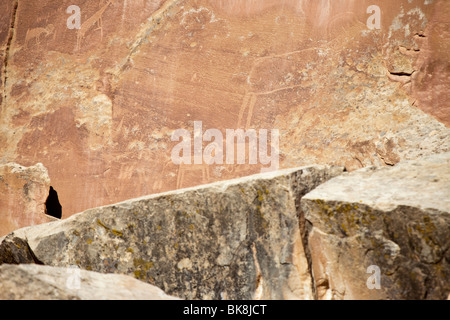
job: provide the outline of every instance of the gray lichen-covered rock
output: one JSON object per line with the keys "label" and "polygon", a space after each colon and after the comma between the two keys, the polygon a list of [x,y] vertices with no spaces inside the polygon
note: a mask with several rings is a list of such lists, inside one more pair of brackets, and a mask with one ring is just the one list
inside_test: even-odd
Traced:
{"label": "gray lichen-covered rock", "polygon": [[16,237],[12,234],[4,238],[5,239],[0,239],[0,265],[5,264],[34,264],[32,263],[42,264],[36,257],[25,240]]}
{"label": "gray lichen-covered rock", "polygon": [[177,298],[166,295],[163,291],[158,288],[128,276],[123,275],[103,274],[72,268],[63,268],[35,265],[5,265],[0,266],[0,300],[173,300]]}
{"label": "gray lichen-covered rock", "polygon": [[75,265],[81,268],[106,273],[117,273],[126,274],[158,286],[169,294],[190,299],[314,299],[309,266],[300,231],[304,224],[299,207],[301,197],[322,183],[342,173],[344,168],[328,166],[309,166],[253,176],[204,186],[136,199],[113,205],[94,209],[76,215],[66,220],[15,231],[16,236],[26,238],[37,257],[46,264],[61,267]]}
{"label": "gray lichen-covered rock", "polygon": [[319,298],[352,299],[446,299],[450,290],[450,152],[424,158],[420,160],[403,162],[392,168],[369,168],[337,177],[320,186],[302,198],[301,206],[309,225],[308,242],[311,258],[316,289]]}

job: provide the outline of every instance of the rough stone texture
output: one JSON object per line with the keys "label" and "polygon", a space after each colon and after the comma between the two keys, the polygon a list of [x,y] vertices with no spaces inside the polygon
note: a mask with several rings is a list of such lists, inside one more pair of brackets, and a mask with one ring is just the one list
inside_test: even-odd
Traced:
{"label": "rough stone texture", "polygon": [[61,267],[75,265],[85,269],[105,273],[117,273],[126,274],[158,286],[169,294],[188,299],[310,299],[314,298],[307,255],[304,251],[300,230],[304,224],[298,208],[301,197],[321,183],[343,172],[341,167],[311,166],[270,173],[132,200],[110,206],[89,210],[62,221],[27,228],[14,232],[15,237],[26,238],[37,257],[45,264]]}
{"label": "rough stone texture", "polygon": [[5,264],[43,264],[36,257],[25,240],[13,236],[13,235],[9,235],[3,239],[0,239],[0,265]]}
{"label": "rough stone texture", "polygon": [[[450,88],[448,19],[450,4],[449,0],[339,0],[327,1],[305,0],[144,0],[140,1],[44,0],[3,0],[0,6],[0,47],[2,59],[2,97],[0,123],[0,156],[2,162],[17,162],[26,165],[42,162],[47,168],[64,208],[63,217],[94,207],[149,194],[257,173],[261,165],[199,166],[177,167],[170,160],[171,132],[182,127],[192,131],[192,121],[203,121],[204,128],[232,129],[249,127],[281,130],[281,168],[287,168],[316,163],[344,165],[351,171],[369,165],[392,165],[402,160],[450,150],[450,114],[448,105]],[[82,9],[82,30],[67,29],[67,6],[76,4]],[[380,5],[382,12],[381,30],[369,31],[366,24],[369,5]],[[97,19],[102,25],[89,25]]]}
{"label": "rough stone texture", "polygon": [[47,266],[31,265],[2,265],[0,268],[0,300],[175,300],[176,298],[167,295],[160,289],[128,276],[121,275],[103,274],[72,268],[59,268]]}
{"label": "rough stone texture", "polygon": [[45,202],[49,193],[50,181],[47,170],[42,164],[38,164],[31,167],[24,167],[14,163],[9,163],[4,165],[0,165],[0,236],[5,235],[17,229],[28,226],[51,221],[55,219],[46,215]]}
{"label": "rough stone texture", "polygon": [[448,126],[450,125],[450,106],[448,103],[450,96],[450,22],[448,18],[450,14],[450,1],[437,1],[431,17],[429,19],[429,24],[424,28],[424,32],[415,36],[418,46],[405,52],[411,54],[415,59],[413,66],[414,71],[411,77],[411,88],[412,96],[417,98],[417,102],[420,108],[426,112],[432,115]]}
{"label": "rough stone texture", "polygon": [[[8,55],[14,29],[11,27],[11,23],[14,18],[15,6],[15,2],[7,0],[9,1],[3,1],[0,4],[0,12],[2,13],[0,17],[0,106],[3,106],[4,86],[7,76],[6,72],[7,68],[8,59]],[[0,143],[5,143],[5,141],[0,138]]]}
{"label": "rough stone texture", "polygon": [[[302,198],[301,206],[307,220],[309,228],[308,242],[318,298],[353,299],[445,299],[450,291],[450,153],[426,157],[416,161],[405,161],[392,168],[367,168],[337,177],[320,186]],[[379,266],[381,273],[381,290],[368,290],[366,283],[371,274],[365,273],[371,265]]]}

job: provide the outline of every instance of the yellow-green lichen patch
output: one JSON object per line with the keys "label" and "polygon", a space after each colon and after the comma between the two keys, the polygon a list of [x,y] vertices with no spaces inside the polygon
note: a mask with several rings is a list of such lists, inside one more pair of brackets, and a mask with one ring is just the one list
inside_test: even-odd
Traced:
{"label": "yellow-green lichen patch", "polygon": [[112,229],[111,232],[115,235],[121,237],[123,236],[123,233],[121,231],[114,229]]}
{"label": "yellow-green lichen patch", "polygon": [[109,231],[110,229],[99,219],[97,219],[97,225],[98,225],[104,228]]}
{"label": "yellow-green lichen patch", "polygon": [[112,229],[108,227],[99,219],[97,219],[97,225],[98,225],[102,227],[116,236],[123,237],[123,232],[116,229]]}
{"label": "yellow-green lichen patch", "polygon": [[89,238],[88,238],[86,241],[86,243],[90,245],[91,243],[92,245],[93,239]]}
{"label": "yellow-green lichen patch", "polygon": [[141,258],[136,258],[133,260],[133,264],[136,269],[133,273],[135,278],[142,280],[143,280],[147,278],[147,273],[150,269],[154,267],[154,262],[150,261],[147,261]]}
{"label": "yellow-green lichen patch", "polygon": [[[437,229],[430,217],[431,216],[425,215],[423,218],[423,222],[418,223],[414,225],[414,229],[427,244],[427,245],[431,246],[435,244],[434,237],[434,235]],[[411,228],[409,228],[408,231],[411,235],[412,231]]]}
{"label": "yellow-green lichen patch", "polygon": [[261,202],[264,201],[263,195],[263,191],[262,191],[258,189],[257,192],[258,196],[258,200]]}
{"label": "yellow-green lichen patch", "polygon": [[376,215],[372,213],[372,209],[365,207],[364,205],[352,203],[336,203],[331,201],[329,202],[319,199],[315,199],[314,201],[316,208],[316,212],[325,225],[332,230],[339,231],[346,236],[352,235],[364,228],[368,227],[374,223],[376,223],[377,217]]}
{"label": "yellow-green lichen patch", "polygon": [[137,268],[141,269],[145,271],[147,271],[152,268],[153,268],[154,264],[154,262],[148,261],[143,260],[145,259],[140,258],[136,258],[133,260],[133,264],[135,268]]}
{"label": "yellow-green lichen patch", "polygon": [[146,272],[144,272],[141,270],[135,270],[133,273],[134,277],[139,280],[144,280],[146,277]]}

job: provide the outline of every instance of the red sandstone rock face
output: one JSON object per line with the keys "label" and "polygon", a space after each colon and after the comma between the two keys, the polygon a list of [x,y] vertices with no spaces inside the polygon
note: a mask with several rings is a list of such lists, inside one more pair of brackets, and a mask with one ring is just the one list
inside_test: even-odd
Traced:
{"label": "red sandstone rock face", "polygon": [[[256,173],[261,170],[262,165],[196,165],[176,166],[171,160],[171,151],[176,143],[171,141],[172,131],[183,128],[193,133],[193,121],[202,121],[204,130],[215,128],[221,130],[243,128],[280,129],[280,166],[284,168],[314,163],[340,164],[352,170],[368,165],[392,165],[401,160],[449,150],[449,67],[448,0],[385,1],[347,0],[320,1],[276,0],[155,0],[129,1],[47,0],[20,2],[9,0],[1,3],[0,36],[1,53],[7,67],[2,69],[2,101],[0,123],[0,153],[2,162],[14,161],[27,166],[41,161],[48,169],[52,184],[58,192],[65,217],[89,208],[148,194]],[[81,8],[81,30],[67,29],[66,22],[70,15],[65,11],[72,4]],[[381,6],[381,30],[369,30],[367,8],[371,5]]]}
{"label": "red sandstone rock face", "polygon": [[[6,76],[5,71],[8,60],[6,56],[10,43],[10,36],[12,33],[10,26],[13,15],[14,7],[13,2],[9,1],[3,1],[0,5],[0,12],[2,12],[0,19],[0,88],[2,88],[0,98],[0,105],[4,104],[3,103],[3,85],[5,81]],[[0,140],[3,145],[4,141]]]}
{"label": "red sandstone rock face", "polygon": [[50,182],[47,171],[43,165],[39,164],[28,168],[12,163],[0,165],[0,236],[5,235],[17,229],[28,226],[52,221],[54,219],[45,215],[45,202],[49,193]]}
{"label": "red sandstone rock face", "polygon": [[450,2],[446,1],[441,1],[436,4],[429,23],[426,27],[423,34],[419,34],[416,38],[420,52],[416,53],[414,67],[416,71],[412,77],[412,87],[411,91],[412,95],[417,98],[417,105],[426,112],[434,116],[449,127],[450,123],[450,105],[448,101],[450,100],[450,82],[449,78],[450,70]]}

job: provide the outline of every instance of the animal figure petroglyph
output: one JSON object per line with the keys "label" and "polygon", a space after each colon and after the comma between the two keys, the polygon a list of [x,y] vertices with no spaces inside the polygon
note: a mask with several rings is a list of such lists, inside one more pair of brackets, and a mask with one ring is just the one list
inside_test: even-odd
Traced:
{"label": "animal figure petroglyph", "polygon": [[[273,55],[262,57],[255,60],[249,73],[247,79],[247,86],[238,117],[238,121],[237,128],[242,128],[249,129],[251,124],[257,102],[259,97],[266,96],[302,87],[299,71],[305,68],[309,61],[320,61],[320,56],[327,48],[332,48],[337,45],[340,46],[345,39],[351,39],[367,27],[351,12],[344,12],[331,18],[325,29],[328,42],[326,46],[314,47]],[[268,73],[271,78],[267,80]],[[247,113],[246,120],[244,118]]]}
{"label": "animal figure petroglyph", "polygon": [[78,52],[81,48],[81,44],[83,39],[88,31],[97,24],[98,28],[93,30],[100,30],[101,32],[101,38],[103,41],[103,22],[102,17],[104,13],[111,4],[114,4],[114,0],[108,0],[106,4],[102,7],[81,25],[80,29],[77,32],[77,50]]}
{"label": "animal figure petroglyph", "polygon": [[[289,52],[277,55],[273,55],[256,59],[247,78],[247,83],[248,87],[245,91],[245,93],[239,114],[237,128],[242,128],[249,129],[251,124],[255,106],[259,97],[297,88],[302,87],[302,84],[292,75],[291,70],[294,69],[298,69],[299,60],[300,61],[304,60],[294,56],[298,55],[302,56],[306,51],[310,51],[314,52],[317,48],[310,48],[302,50]],[[259,72],[270,71],[268,70],[277,72],[280,75],[284,74],[285,79],[287,76],[289,79],[285,81],[277,81],[281,79],[276,79],[267,85],[262,84],[257,84],[258,81],[257,76]],[[267,90],[262,90],[258,89],[258,86],[268,87]],[[247,112],[247,116],[244,127],[244,116]]]}
{"label": "animal figure petroglyph", "polygon": [[40,27],[27,30],[25,41],[25,48],[29,47],[28,46],[29,41],[33,39],[35,39],[37,45],[40,45],[40,38],[44,33],[47,37],[48,36],[53,33],[55,28],[53,24],[49,24],[44,28]]}

